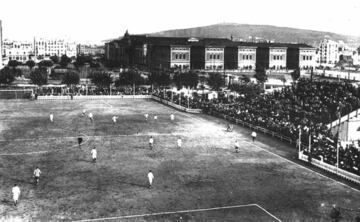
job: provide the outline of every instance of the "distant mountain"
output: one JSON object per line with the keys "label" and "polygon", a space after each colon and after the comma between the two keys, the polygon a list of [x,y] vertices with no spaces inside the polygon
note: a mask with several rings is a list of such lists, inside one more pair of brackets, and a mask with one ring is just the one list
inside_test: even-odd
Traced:
{"label": "distant mountain", "polygon": [[300,29],[285,27],[281,27],[266,25],[257,25],[226,23],[222,24],[218,24],[200,27],[184,29],[169,30],[148,34],[151,36],[178,37],[195,37],[204,38],[208,37],[229,38],[233,37],[234,40],[239,40],[248,41],[257,39],[288,43],[305,43],[316,47],[322,39],[327,38],[335,40],[341,40],[353,47],[357,47],[360,46],[360,36],[352,36],[320,31]]}

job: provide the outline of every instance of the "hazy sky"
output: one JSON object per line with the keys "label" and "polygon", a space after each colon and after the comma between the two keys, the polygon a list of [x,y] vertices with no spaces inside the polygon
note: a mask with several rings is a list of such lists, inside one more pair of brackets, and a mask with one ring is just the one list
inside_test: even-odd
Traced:
{"label": "hazy sky", "polygon": [[294,1],[286,0],[219,0],[215,1],[175,0],[69,0],[0,0],[0,18],[3,24],[3,37],[18,40],[31,40],[34,36],[43,37],[68,37],[75,41],[86,43],[99,43],[103,40],[119,37],[128,29],[130,34],[148,33],[170,29],[185,28],[222,23],[264,24],[334,32],[343,34],[360,35],[360,0],[344,0],[340,1],[326,0],[298,0]]}

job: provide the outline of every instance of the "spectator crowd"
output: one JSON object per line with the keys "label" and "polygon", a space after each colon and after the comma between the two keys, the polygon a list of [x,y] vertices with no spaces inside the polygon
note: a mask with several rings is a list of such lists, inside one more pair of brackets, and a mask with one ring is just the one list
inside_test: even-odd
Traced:
{"label": "spectator crowd", "polygon": [[[335,135],[328,129],[327,124],[350,112],[360,108],[360,90],[351,84],[343,82],[313,81],[306,79],[301,79],[290,87],[285,87],[280,91],[276,91],[270,94],[247,95],[246,93],[230,102],[227,100],[215,100],[202,102],[202,108],[205,113],[212,114],[221,114],[229,116],[254,125],[262,127],[290,138],[293,142],[298,139],[300,129],[302,132],[302,136],[301,140],[302,144],[308,145],[309,135],[311,135],[311,150],[305,148],[304,152],[314,158],[333,165],[337,164],[337,135]],[[357,143],[346,145],[339,144],[339,167],[359,175],[360,155]]]}

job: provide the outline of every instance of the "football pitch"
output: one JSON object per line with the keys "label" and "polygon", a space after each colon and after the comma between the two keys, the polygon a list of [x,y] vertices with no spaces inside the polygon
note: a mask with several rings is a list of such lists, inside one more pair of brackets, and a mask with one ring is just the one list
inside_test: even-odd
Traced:
{"label": "football pitch", "polygon": [[[113,100],[19,101],[0,100],[0,221],[130,221],[312,221],[330,221],[329,214],[331,204],[346,208],[359,208],[360,192],[289,161],[270,152],[279,144],[276,140],[269,142],[251,141],[248,130],[236,126],[233,132],[226,132],[226,121],[209,116],[184,113],[151,100],[139,99]],[[12,203],[11,187],[16,183],[20,186],[21,192],[18,206],[14,207]],[[32,172],[37,165],[42,171],[39,185],[34,186]],[[148,189],[147,174],[151,169],[155,176],[153,188]],[[342,211],[342,221],[353,221],[354,213]],[[94,123],[81,114],[83,109],[94,114]],[[93,164],[90,151],[95,146],[98,153],[97,162]],[[238,153],[233,152],[235,140],[240,141],[240,148]],[[151,151],[148,142],[151,135],[154,139],[154,147]],[[177,138],[183,139],[182,149],[177,147]],[[79,147],[76,140],[80,135],[83,139],[83,144]],[[111,117],[118,114],[117,124],[113,124]],[[50,122],[49,115],[52,111],[54,115],[54,123]],[[175,113],[175,121],[170,120],[170,113]],[[145,120],[144,113],[149,113],[149,120]],[[154,115],[158,115],[158,120],[154,120]]]}

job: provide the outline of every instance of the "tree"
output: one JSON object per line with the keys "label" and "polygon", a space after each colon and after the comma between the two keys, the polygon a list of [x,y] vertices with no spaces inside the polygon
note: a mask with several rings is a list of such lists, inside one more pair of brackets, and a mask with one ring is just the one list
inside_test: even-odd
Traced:
{"label": "tree", "polygon": [[149,80],[150,84],[152,84],[160,86],[167,86],[171,84],[171,82],[170,75],[165,72],[154,72],[149,76]]}
{"label": "tree", "polygon": [[258,82],[262,84],[266,82],[267,78],[267,77],[266,73],[265,68],[259,67],[260,68],[256,68],[255,72],[256,72],[254,76],[257,80]]}
{"label": "tree", "polygon": [[292,79],[295,81],[300,77],[300,68],[296,68],[291,74]]}
{"label": "tree", "polygon": [[32,60],[28,60],[28,62],[27,60],[25,64],[30,68],[30,70],[32,70],[32,68],[36,65],[34,61]]}
{"label": "tree", "polygon": [[48,68],[53,66],[53,62],[50,60],[43,60],[39,62],[38,65],[40,67],[47,67]]}
{"label": "tree", "polygon": [[128,71],[124,72],[119,75],[119,79],[115,82],[115,86],[128,85],[139,85],[144,83],[145,81],[144,79],[139,72],[135,69],[129,69]]}
{"label": "tree", "polygon": [[60,66],[64,67],[68,67],[66,66],[72,61],[71,58],[70,58],[65,54],[61,56],[60,61]]}
{"label": "tree", "polygon": [[56,55],[50,57],[51,61],[55,64],[58,64],[59,62],[59,57]]}
{"label": "tree", "polygon": [[75,85],[79,83],[80,79],[80,77],[78,73],[74,71],[70,71],[66,73],[65,73],[64,77],[63,75],[62,83],[68,85]]}
{"label": "tree", "polygon": [[8,62],[8,66],[12,68],[14,71],[16,68],[19,64],[20,63],[16,60],[11,60]]}
{"label": "tree", "polygon": [[0,70],[0,85],[2,84],[7,85],[11,84],[15,79],[15,77],[13,73],[10,69],[9,67],[4,67],[4,68]]}
{"label": "tree", "polygon": [[36,69],[30,73],[30,79],[32,83],[40,86],[43,85],[47,84],[48,78],[48,76],[47,71],[45,67],[41,67],[37,69]]}
{"label": "tree", "polygon": [[106,88],[110,88],[110,85],[113,81],[110,73],[105,72],[101,71],[95,71],[90,73],[89,77],[92,83],[93,83],[98,87],[102,89]]}
{"label": "tree", "polygon": [[220,73],[210,73],[209,76],[208,81],[207,81],[209,86],[214,90],[219,91],[221,87],[225,85],[225,81],[222,74]]}
{"label": "tree", "polygon": [[77,67],[84,66],[85,64],[86,63],[91,64],[92,62],[92,57],[83,55],[79,55],[76,59],[76,62],[75,60],[74,65]]}
{"label": "tree", "polygon": [[184,86],[187,87],[192,88],[196,88],[198,84],[199,80],[199,77],[197,73],[193,72],[189,72],[185,73],[178,73],[174,75],[174,79],[173,80],[178,89]]}

